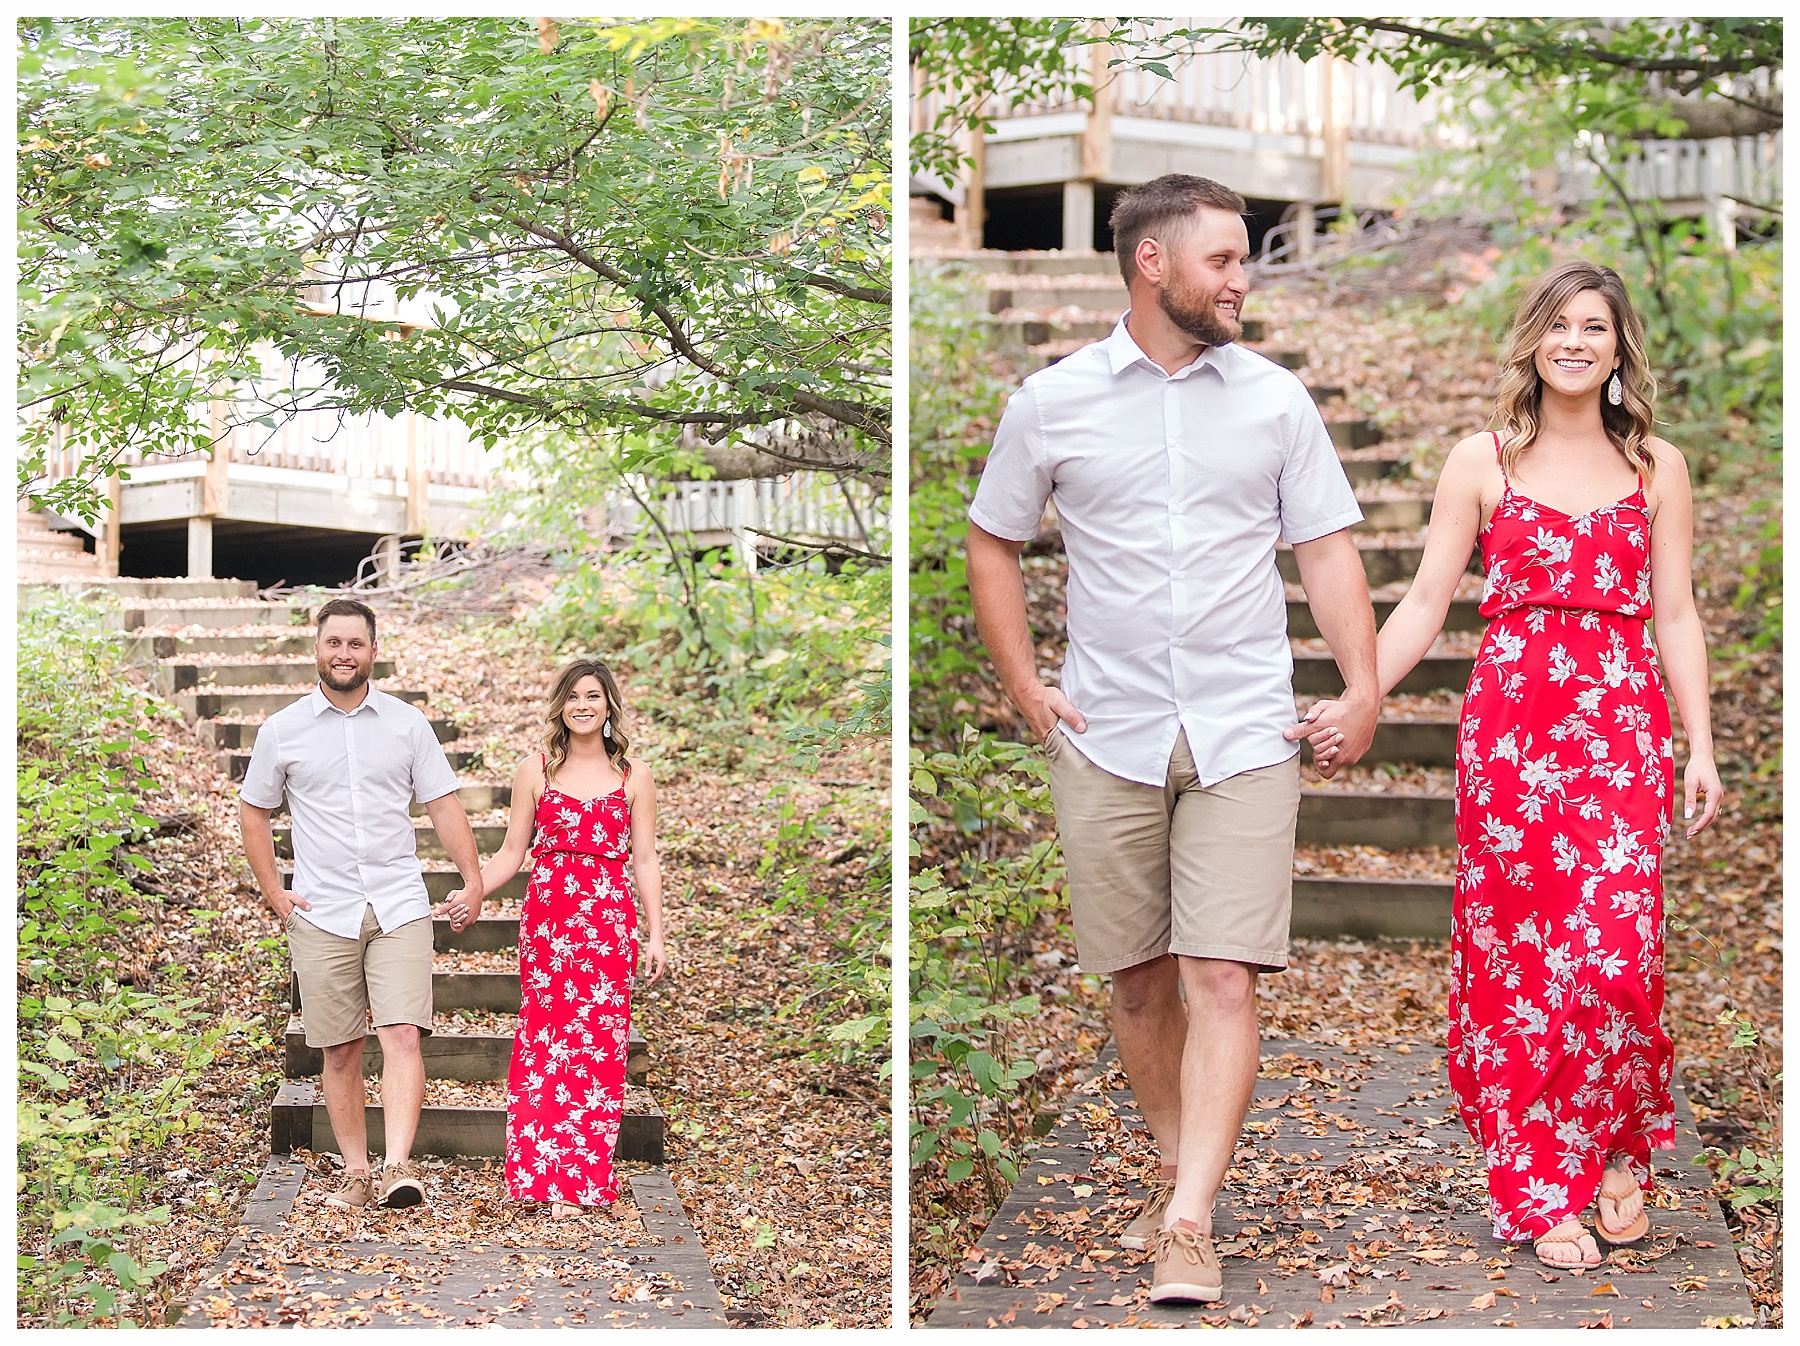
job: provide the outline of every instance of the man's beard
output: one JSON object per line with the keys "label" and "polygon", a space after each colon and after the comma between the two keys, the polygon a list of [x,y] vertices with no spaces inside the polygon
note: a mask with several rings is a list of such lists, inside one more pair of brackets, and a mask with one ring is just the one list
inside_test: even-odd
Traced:
{"label": "man's beard", "polygon": [[322,681],[332,690],[340,692],[354,691],[365,684],[369,678],[369,671],[360,668],[348,675],[348,680],[339,682],[328,665],[320,665],[319,670]]}
{"label": "man's beard", "polygon": [[1207,347],[1234,343],[1242,333],[1241,321],[1223,319],[1215,305],[1220,292],[1215,292],[1199,304],[1191,303],[1192,289],[1185,289],[1178,297],[1171,287],[1166,286],[1158,291],[1158,303],[1170,320],[1186,334]]}

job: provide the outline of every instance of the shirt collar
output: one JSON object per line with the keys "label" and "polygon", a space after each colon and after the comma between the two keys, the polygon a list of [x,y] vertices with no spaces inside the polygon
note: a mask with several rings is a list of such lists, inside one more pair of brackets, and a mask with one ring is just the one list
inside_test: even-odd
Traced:
{"label": "shirt collar", "polygon": [[310,707],[315,717],[328,711],[333,711],[340,714],[351,715],[367,710],[377,714],[376,699],[379,693],[373,686],[369,686],[363,702],[353,710],[348,712],[342,711],[327,698],[323,690],[322,683],[315,682],[309,698]]}
{"label": "shirt collar", "polygon": [[1127,329],[1128,311],[1118,321],[1111,335],[1105,339],[1111,374],[1116,376],[1135,364],[1141,363],[1159,376],[1172,381],[1188,378],[1203,368],[1211,368],[1225,381],[1228,346],[1210,345],[1193,362],[1172,374],[1166,371],[1141,350]]}

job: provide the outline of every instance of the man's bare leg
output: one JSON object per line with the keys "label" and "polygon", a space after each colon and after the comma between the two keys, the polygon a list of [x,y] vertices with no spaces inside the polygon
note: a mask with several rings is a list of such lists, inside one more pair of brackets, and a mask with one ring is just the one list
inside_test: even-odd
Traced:
{"label": "man's bare leg", "polygon": [[369,1168],[366,1127],[366,1099],[362,1071],[364,1039],[359,1038],[349,1042],[323,1048],[323,1090],[328,1113],[341,1155],[349,1172],[367,1172]]}
{"label": "man's bare leg", "polygon": [[385,1162],[390,1165],[408,1162],[416,1134],[424,1095],[425,1077],[418,1027],[409,1023],[376,1027],[383,1053],[382,1096],[385,1139]]}
{"label": "man's bare leg", "polygon": [[1172,1178],[1176,1168],[1182,1116],[1182,1066],[1184,1045],[1189,1035],[1189,1014],[1180,997],[1180,975],[1175,957],[1166,955],[1113,973],[1113,1023],[1116,1042],[1135,1097],[1160,1155],[1164,1180]]}
{"label": "man's bare leg", "polygon": [[1261,1055],[1255,997],[1257,970],[1247,965],[1225,960],[1178,957],[1181,983],[1186,992],[1188,1017],[1186,1043],[1181,1055],[1179,1159],[1175,1191],[1163,1219],[1166,1229],[1180,1219],[1192,1221],[1202,1233],[1211,1233],[1213,1205],[1232,1159],[1254,1089]]}

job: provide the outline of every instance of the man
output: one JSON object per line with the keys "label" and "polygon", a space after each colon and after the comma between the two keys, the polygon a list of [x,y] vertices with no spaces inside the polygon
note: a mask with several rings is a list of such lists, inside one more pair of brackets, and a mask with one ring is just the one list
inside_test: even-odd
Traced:
{"label": "man", "polygon": [[[323,1051],[323,1091],[348,1178],[328,1203],[347,1208],[415,1206],[424,1200],[424,1188],[410,1156],[425,1092],[420,1037],[432,1031],[432,912],[417,855],[409,803],[421,801],[464,882],[438,909],[460,931],[479,916],[482,892],[477,849],[450,766],[425,716],[415,706],[368,686],[377,651],[375,615],[361,602],[336,598],[318,609],[315,655],[320,681],[310,695],[271,716],[260,728],[240,795],[240,824],[246,856],[267,902],[284,923],[302,1002],[306,1043]],[[370,1017],[381,1045],[386,1162],[378,1186],[369,1169],[362,1059]],[[282,890],[269,820],[285,794],[290,807],[295,865],[292,893]]]}
{"label": "man", "polygon": [[[1348,530],[1362,515],[1317,410],[1296,376],[1238,345],[1248,243],[1241,197],[1209,179],[1169,174],[1122,197],[1111,220],[1131,308],[1110,336],[1029,377],[1006,409],[970,513],[967,574],[979,627],[1003,686],[1046,752],[1081,967],[1113,976],[1113,1021],[1118,1050],[1162,1162],[1159,1184],[1122,1241],[1154,1250],[1153,1300],[1213,1300],[1223,1289],[1211,1236],[1212,1206],[1234,1152],[1259,1065],[1256,976],[1285,968],[1299,784],[1296,739],[1311,736],[1322,773],[1356,761],[1372,740],[1377,709],[1374,619],[1359,555]],[[1296,726],[1278,540],[1291,542],[1312,609],[1348,683],[1334,724]],[[1060,691],[1038,681],[1018,557],[1038,529],[1046,500],[1054,500],[1067,557],[1067,649]]]}

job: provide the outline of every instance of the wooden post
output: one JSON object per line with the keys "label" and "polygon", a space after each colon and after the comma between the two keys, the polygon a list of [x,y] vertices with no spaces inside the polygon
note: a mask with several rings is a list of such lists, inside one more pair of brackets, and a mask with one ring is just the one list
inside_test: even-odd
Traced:
{"label": "wooden post", "polygon": [[423,536],[429,532],[429,466],[423,462],[419,443],[420,427],[417,413],[409,411],[406,415],[407,458],[406,469],[407,500],[405,518],[405,531],[408,535]]}
{"label": "wooden post", "polygon": [[1091,253],[1094,229],[1094,182],[1086,179],[1074,179],[1063,182],[1063,215],[1062,252]]}
{"label": "wooden post", "polygon": [[202,490],[201,513],[214,518],[227,512],[229,501],[229,468],[232,446],[232,431],[226,426],[222,399],[215,394],[209,401],[209,430],[210,446]]}
{"label": "wooden post", "polygon": [[188,556],[186,577],[192,579],[213,579],[213,516],[203,514],[188,517]]}
{"label": "wooden post", "polygon": [[1342,57],[1328,56],[1323,71],[1321,201],[1340,205],[1345,215],[1350,209],[1349,159],[1348,155],[1352,92],[1350,85],[1351,72],[1347,62]]}
{"label": "wooden post", "polygon": [[961,246],[967,250],[980,250],[983,245],[985,222],[985,136],[978,128],[972,127],[967,131],[968,149],[972,162],[967,173],[963,204],[956,208],[955,221],[961,233]]}
{"label": "wooden post", "polygon": [[104,577],[118,578],[122,545],[121,534],[122,502],[122,482],[117,470],[107,477],[106,491],[108,511],[104,523],[104,529],[99,545],[99,557]]}
{"label": "wooden post", "polygon": [[1111,50],[1109,44],[1099,43],[1089,49],[1089,83],[1093,91],[1090,110],[1084,122],[1080,145],[1079,179],[1064,183],[1063,252],[1094,253],[1095,221],[1095,189],[1098,183],[1112,176],[1113,156],[1112,118],[1114,94],[1113,74],[1108,65]]}
{"label": "wooden post", "polygon": [[1314,254],[1315,242],[1314,236],[1317,216],[1315,201],[1297,202],[1291,237],[1294,257],[1300,262],[1310,262]]}

